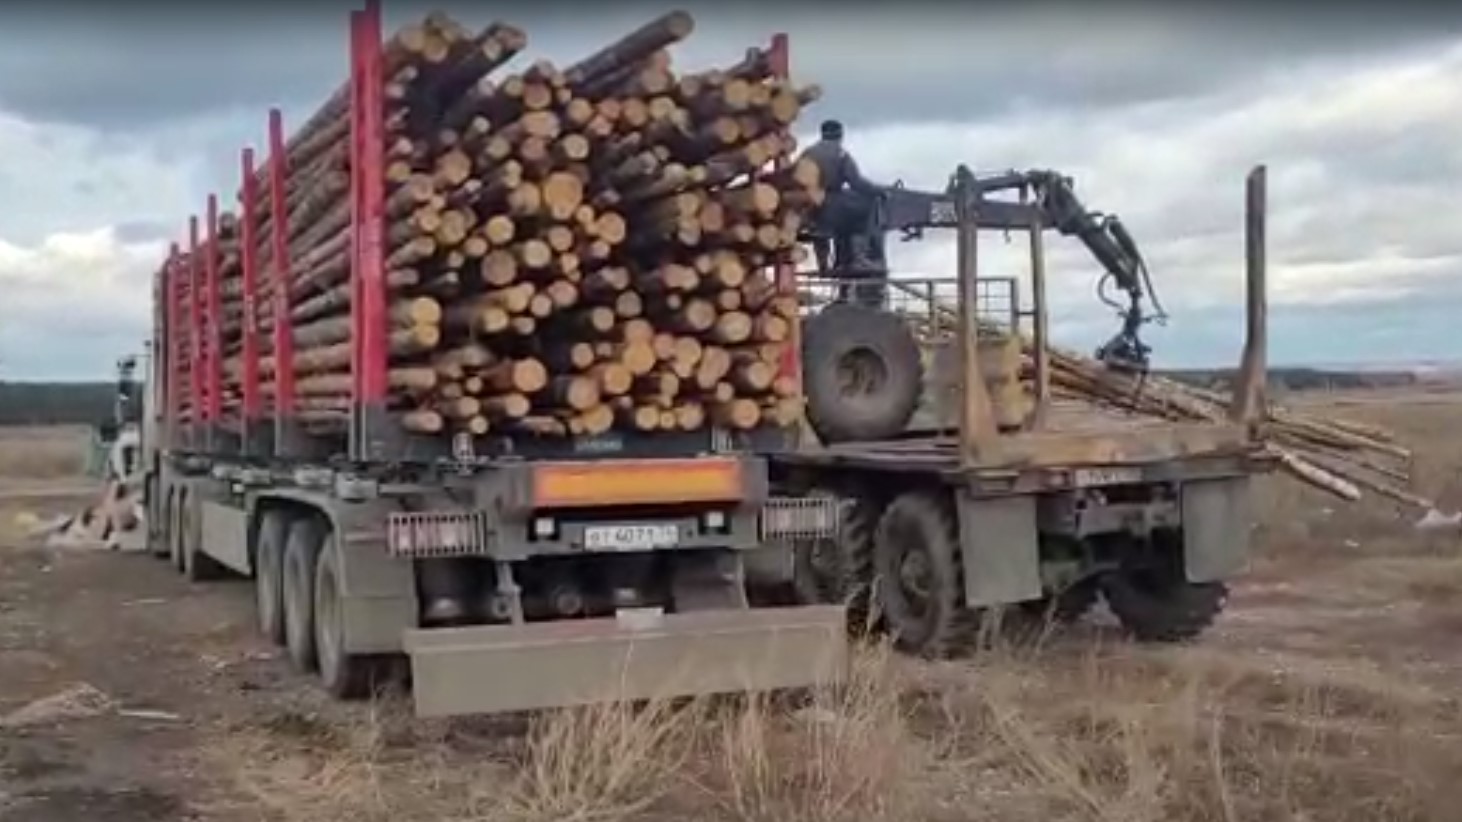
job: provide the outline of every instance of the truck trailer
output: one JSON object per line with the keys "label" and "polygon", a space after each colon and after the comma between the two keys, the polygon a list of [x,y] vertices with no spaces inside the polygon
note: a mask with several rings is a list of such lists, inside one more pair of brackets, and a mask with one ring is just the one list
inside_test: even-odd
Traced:
{"label": "truck trailer", "polygon": [[[1227,424],[1051,431],[1051,359],[1046,320],[1041,211],[998,202],[965,171],[928,201],[930,227],[953,228],[958,248],[955,278],[879,281],[919,297],[919,306],[857,305],[825,295],[850,283],[845,271],[829,283],[792,265],[805,254],[763,259],[778,295],[794,303],[775,383],[808,409],[791,426],[742,422],[743,400],[705,425],[668,430],[564,430],[551,437],[500,436],[464,426],[450,437],[425,431],[424,414],[389,402],[395,382],[391,207],[408,183],[374,172],[386,156],[393,87],[381,75],[392,65],[376,3],[351,16],[351,79],[336,96],[349,163],[337,285],[309,298],[347,303],[339,351],[345,400],[322,405],[297,388],[300,295],[292,293],[292,254],[290,150],[322,132],[308,124],[287,141],[280,112],[270,112],[268,162],[256,170],[251,148],[241,153],[238,351],[229,350],[216,196],[157,274],[141,448],[150,549],[194,582],[238,575],[254,580],[259,630],[336,697],[358,698],[407,663],[417,712],[425,716],[522,710],[614,700],[818,686],[842,680],[856,623],[878,626],[913,654],[955,651],[967,626],[1006,607],[1076,613],[1102,595],[1139,639],[1194,637],[1222,607],[1223,580],[1242,569],[1247,543],[1249,478],[1269,465],[1253,422],[1264,373],[1262,175],[1251,184],[1250,311],[1242,399]],[[975,257],[979,230],[1029,230],[1034,284],[1027,307],[1010,279],[982,276]],[[667,16],[568,71],[664,49],[645,31],[688,30],[687,17]],[[742,62],[768,77],[788,78],[788,38],[778,35]],[[1017,410],[1004,400],[1015,383],[1036,401]],[[783,157],[750,174],[794,174]],[[768,400],[752,418],[775,417],[787,403]],[[990,294],[1004,290],[1004,320],[989,311]],[[340,423],[329,437],[312,432],[319,419]],[[282,366],[265,381],[266,348]],[[517,78],[551,75],[540,62]],[[493,191],[501,175],[471,190]]]}

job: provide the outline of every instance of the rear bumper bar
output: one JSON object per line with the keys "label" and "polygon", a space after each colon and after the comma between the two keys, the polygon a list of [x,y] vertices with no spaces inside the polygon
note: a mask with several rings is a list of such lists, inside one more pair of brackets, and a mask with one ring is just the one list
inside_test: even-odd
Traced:
{"label": "rear bumper bar", "polygon": [[666,614],[637,614],[633,617],[407,631],[403,645],[411,659],[416,713],[422,717],[509,712],[617,701],[649,700],[697,695],[809,687],[840,682],[845,678],[848,659],[845,610],[842,606],[812,605],[792,607]]}

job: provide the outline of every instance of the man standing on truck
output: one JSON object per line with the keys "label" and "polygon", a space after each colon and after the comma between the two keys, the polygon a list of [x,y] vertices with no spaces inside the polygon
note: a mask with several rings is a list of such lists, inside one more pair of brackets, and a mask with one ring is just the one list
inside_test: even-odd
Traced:
{"label": "man standing on truck", "polygon": [[[826,196],[825,201],[812,218],[820,236],[830,237],[836,248],[839,269],[855,277],[872,276],[882,280],[888,275],[883,253],[882,233],[875,224],[874,217],[876,201],[883,196],[883,188],[863,176],[855,160],[843,145],[843,126],[838,120],[826,120],[821,124],[819,141],[806,149],[801,156],[817,164]],[[860,303],[882,305],[884,288],[880,285],[865,290],[874,293],[861,295]],[[819,248],[819,257],[825,257],[826,246]],[[826,259],[819,259],[820,267],[826,269]],[[840,298],[845,297],[845,288],[840,290]]]}

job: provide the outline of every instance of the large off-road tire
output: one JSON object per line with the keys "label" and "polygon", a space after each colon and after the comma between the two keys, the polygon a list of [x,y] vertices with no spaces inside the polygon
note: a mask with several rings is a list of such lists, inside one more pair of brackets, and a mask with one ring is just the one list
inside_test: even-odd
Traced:
{"label": "large off-road tire", "polygon": [[167,500],[162,496],[161,481],[157,473],[150,473],[145,483],[146,503],[145,507],[147,542],[148,553],[158,559],[166,558],[169,552],[168,539]]}
{"label": "large off-road tire", "polygon": [[918,346],[908,326],[898,317],[882,310],[852,305],[832,305],[808,320],[804,328],[802,363],[808,422],[824,443],[876,440],[897,436],[904,431],[917,406],[923,386],[923,367]]}
{"label": "large off-road tire", "polygon": [[857,498],[843,510],[839,537],[799,541],[794,548],[794,583],[801,601],[840,604],[847,607],[849,630],[856,635],[864,635],[878,629],[880,617],[875,607],[873,591],[874,569],[873,535],[882,509],[879,503],[871,498]]}
{"label": "large off-road tire", "polygon": [[1228,587],[1222,582],[1196,583],[1187,580],[1184,572],[1180,545],[1170,546],[1152,561],[1127,564],[1102,576],[1101,588],[1108,605],[1127,633],[1141,642],[1178,642],[1196,637],[1211,625],[1227,603]]}
{"label": "large off-road tire", "polygon": [[842,602],[841,577],[841,558],[837,539],[830,537],[799,539],[793,542],[793,588],[797,602],[804,603],[838,603]]}
{"label": "large off-road tire", "polygon": [[285,645],[285,633],[282,569],[285,549],[292,520],[289,510],[277,508],[264,511],[260,520],[253,566],[256,608],[259,629],[262,635],[277,645]]}
{"label": "large off-road tire", "polygon": [[947,494],[940,491],[911,491],[895,498],[880,517],[874,540],[876,597],[886,628],[899,650],[928,657],[948,656],[958,646],[969,623],[963,604],[963,584],[956,516]]}
{"label": "large off-road tire", "polygon": [[297,519],[291,524],[285,546],[282,579],[286,648],[292,664],[299,672],[313,672],[318,665],[315,628],[315,574],[319,555],[327,534],[326,526],[315,516],[305,516]]}
{"label": "large off-road tire", "polygon": [[157,492],[161,495],[150,507],[155,508],[155,512],[150,513],[152,526],[156,537],[149,546],[151,554],[157,559],[164,560],[169,558],[172,550],[173,526],[172,513],[174,489],[167,488]]}
{"label": "large off-road tire", "polygon": [[339,699],[359,699],[371,695],[375,675],[380,668],[375,657],[346,653],[344,646],[345,636],[340,561],[340,554],[332,536],[328,536],[319,552],[314,575],[314,641],[321,680],[327,692]]}

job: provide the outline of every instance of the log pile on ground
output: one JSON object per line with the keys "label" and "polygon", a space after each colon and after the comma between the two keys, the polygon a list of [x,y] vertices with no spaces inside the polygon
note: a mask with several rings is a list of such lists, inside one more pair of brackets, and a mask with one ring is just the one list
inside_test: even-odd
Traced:
{"label": "log pile on ground", "polygon": [[[1409,491],[1411,454],[1392,434],[1380,428],[1354,422],[1299,413],[1270,404],[1259,431],[1288,473],[1307,483],[1348,500],[1356,500],[1368,492],[1423,510],[1434,508],[1432,501]],[[1100,363],[1065,350],[1051,351],[1052,389],[1061,395],[1174,421],[1225,422],[1231,399],[1227,394],[1152,375],[1139,377],[1110,369]]]}
{"label": "log pile on ground", "polygon": [[[526,33],[503,22],[472,32],[440,12],[394,34],[384,46],[385,168],[387,217],[385,232],[391,402],[411,431],[519,432],[552,436],[599,434],[612,428],[646,431],[793,425],[802,412],[793,383],[777,378],[797,304],[775,292],[773,267],[801,253],[795,239],[808,211],[822,199],[815,165],[800,162],[768,174],[771,164],[796,150],[790,127],[820,92],[773,77],[768,53],[753,48],[734,66],[693,73],[674,73],[667,48],[691,33],[691,16],[672,11],[567,68],[540,60],[509,72],[507,64],[527,49]],[[259,170],[253,231],[230,213],[220,224],[226,415],[237,419],[243,326],[239,259],[245,234],[252,241],[260,275],[260,370],[267,405],[278,364],[272,356],[271,224],[284,216],[288,238],[289,299],[298,418],[315,432],[339,432],[347,424],[350,381],[350,195],[348,90],[343,86],[288,141],[284,215],[270,210],[267,168]]]}
{"label": "log pile on ground", "polygon": [[[1287,473],[1309,484],[1347,500],[1357,500],[1368,492],[1423,511],[1436,510],[1433,501],[1410,491],[1412,455],[1392,433],[1378,427],[1295,412],[1270,403],[1259,431]],[[1221,423],[1227,420],[1231,397],[1225,393],[1150,374],[1140,376],[1111,369],[1099,361],[1068,350],[1050,348],[1051,388],[1056,397],[1081,401],[1134,414],[1173,421]],[[915,322],[915,336],[927,338],[959,323],[954,307],[940,304],[940,321],[930,326]],[[1025,358],[1023,373],[1033,379],[1033,351],[1031,338],[1023,338]],[[916,299],[926,299],[925,294],[894,282],[893,286]],[[1009,329],[993,325],[985,329],[998,336],[1006,335]]]}

